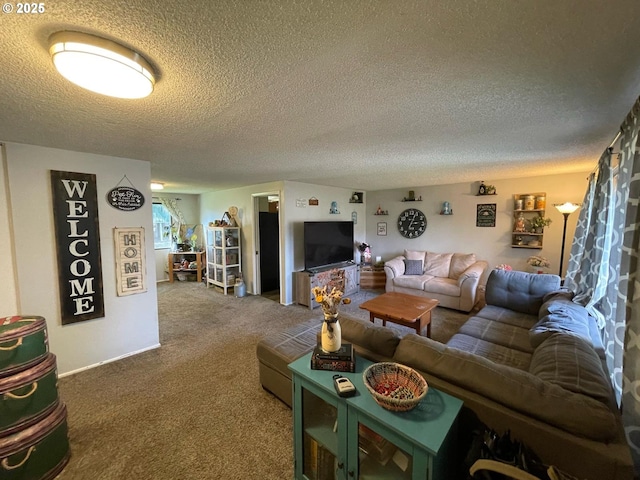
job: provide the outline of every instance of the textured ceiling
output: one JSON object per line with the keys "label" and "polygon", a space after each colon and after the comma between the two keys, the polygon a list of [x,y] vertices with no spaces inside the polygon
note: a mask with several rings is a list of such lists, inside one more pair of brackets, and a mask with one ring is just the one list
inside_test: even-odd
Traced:
{"label": "textured ceiling", "polygon": [[[288,180],[373,190],[590,170],[613,138],[640,91],[640,3],[636,0],[421,0],[267,0],[149,1],[46,1],[44,14],[4,14],[0,16],[0,141],[17,142],[151,161],[152,179],[166,183],[168,191],[193,193],[280,180]],[[96,34],[130,46],[147,58],[160,75],[154,93],[144,100],[120,100],[97,95],[70,84],[55,72],[47,51],[49,35],[64,29]]]}

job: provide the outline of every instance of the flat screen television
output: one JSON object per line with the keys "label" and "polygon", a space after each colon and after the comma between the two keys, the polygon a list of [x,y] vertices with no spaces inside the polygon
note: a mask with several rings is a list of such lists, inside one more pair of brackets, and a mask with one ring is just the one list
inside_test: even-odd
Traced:
{"label": "flat screen television", "polygon": [[304,244],[305,266],[306,270],[339,263],[350,262],[354,261],[354,224],[350,221],[316,221],[312,222],[304,222]]}

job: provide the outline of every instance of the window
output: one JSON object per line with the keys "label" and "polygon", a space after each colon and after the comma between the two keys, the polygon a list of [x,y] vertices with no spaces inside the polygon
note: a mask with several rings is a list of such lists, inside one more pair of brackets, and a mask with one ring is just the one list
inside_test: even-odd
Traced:
{"label": "window", "polygon": [[164,205],[154,203],[152,206],[154,238],[154,247],[157,249],[171,248],[172,245],[171,226],[172,221],[170,213]]}

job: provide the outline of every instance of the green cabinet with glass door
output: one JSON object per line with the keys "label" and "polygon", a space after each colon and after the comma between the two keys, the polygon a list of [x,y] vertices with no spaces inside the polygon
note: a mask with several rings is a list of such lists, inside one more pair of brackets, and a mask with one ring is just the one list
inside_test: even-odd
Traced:
{"label": "green cabinet with glass door", "polygon": [[349,398],[341,398],[335,393],[332,376],[338,372],[311,369],[309,353],[289,365],[293,375],[293,395],[295,478],[301,480],[339,480],[408,479],[433,480],[449,478],[458,474],[459,460],[456,456],[457,420],[463,401],[432,388],[416,408],[408,412],[391,412],[380,407],[366,389],[361,374],[371,362],[361,357],[356,357],[356,373],[339,373],[349,378],[357,388],[357,394]]}

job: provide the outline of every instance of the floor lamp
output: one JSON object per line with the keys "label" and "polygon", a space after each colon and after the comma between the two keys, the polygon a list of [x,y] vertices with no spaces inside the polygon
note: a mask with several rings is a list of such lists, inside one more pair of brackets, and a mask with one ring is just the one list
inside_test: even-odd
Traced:
{"label": "floor lamp", "polygon": [[564,254],[565,246],[566,235],[567,223],[568,216],[577,210],[580,206],[580,204],[567,202],[563,204],[554,204],[554,206],[559,212],[563,214],[564,218],[564,223],[562,239],[562,243],[560,260],[559,275],[562,279],[562,271]]}

